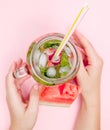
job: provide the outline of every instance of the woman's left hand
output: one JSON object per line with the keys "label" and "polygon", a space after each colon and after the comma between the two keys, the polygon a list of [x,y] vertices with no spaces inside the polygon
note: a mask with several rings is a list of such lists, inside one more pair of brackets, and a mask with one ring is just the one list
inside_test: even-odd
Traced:
{"label": "woman's left hand", "polygon": [[10,130],[32,130],[35,124],[38,113],[38,109],[39,95],[39,86],[37,85],[33,86],[32,90],[31,91],[29,101],[25,103],[23,100],[23,99],[20,87],[21,87],[22,83],[30,77],[28,74],[26,77],[18,79],[16,79],[13,77],[13,73],[17,68],[21,67],[23,63],[21,59],[17,62],[12,64],[6,77],[6,94],[8,106],[10,114],[11,120]]}

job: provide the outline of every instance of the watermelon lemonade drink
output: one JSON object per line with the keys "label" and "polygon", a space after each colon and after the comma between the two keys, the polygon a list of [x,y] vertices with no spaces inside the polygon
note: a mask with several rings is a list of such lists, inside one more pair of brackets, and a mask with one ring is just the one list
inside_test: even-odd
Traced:
{"label": "watermelon lemonade drink", "polygon": [[64,36],[62,34],[54,33],[52,34],[48,34],[42,37],[41,37],[37,40],[33,42],[29,49],[27,56],[27,60],[30,65],[32,69],[31,72],[34,78],[39,82],[45,85],[50,86],[61,84],[66,82],[75,76],[78,70],[79,66],[79,60],[78,53],[76,47],[72,42],[71,40],[68,42],[60,54],[60,55],[55,58],[53,58],[54,55]]}

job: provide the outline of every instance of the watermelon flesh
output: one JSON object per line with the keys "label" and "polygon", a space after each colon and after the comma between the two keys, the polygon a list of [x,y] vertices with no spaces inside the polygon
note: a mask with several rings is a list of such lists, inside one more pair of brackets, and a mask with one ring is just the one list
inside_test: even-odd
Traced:
{"label": "watermelon flesh", "polygon": [[40,103],[43,104],[49,105],[62,106],[68,106],[72,104],[72,103],[76,98],[79,94],[80,92],[80,87],[74,84],[69,82],[70,83],[65,83],[61,85],[57,85],[53,87],[54,86],[47,87],[49,86],[43,86],[42,89],[40,96]]}

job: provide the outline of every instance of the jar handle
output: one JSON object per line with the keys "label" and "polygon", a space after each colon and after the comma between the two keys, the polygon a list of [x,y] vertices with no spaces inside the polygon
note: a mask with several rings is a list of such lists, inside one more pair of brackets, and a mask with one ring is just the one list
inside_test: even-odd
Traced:
{"label": "jar handle", "polygon": [[13,75],[15,79],[16,78],[22,78],[29,74],[29,71],[26,64],[25,66],[23,66],[14,71]]}

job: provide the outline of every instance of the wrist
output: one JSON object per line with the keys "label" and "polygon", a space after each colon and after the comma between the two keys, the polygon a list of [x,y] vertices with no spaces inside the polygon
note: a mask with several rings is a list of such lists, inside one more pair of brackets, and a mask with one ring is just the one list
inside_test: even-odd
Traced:
{"label": "wrist", "polygon": [[96,94],[90,94],[87,96],[88,95],[84,96],[86,95],[81,95],[82,100],[82,104],[86,106],[87,108],[91,108],[100,107],[100,94],[98,93]]}
{"label": "wrist", "polygon": [[13,126],[10,126],[9,130],[23,130],[21,128]]}
{"label": "wrist", "polygon": [[14,125],[10,126],[9,130],[31,130],[33,129],[21,128],[21,126],[17,127],[18,126],[12,126]]}

